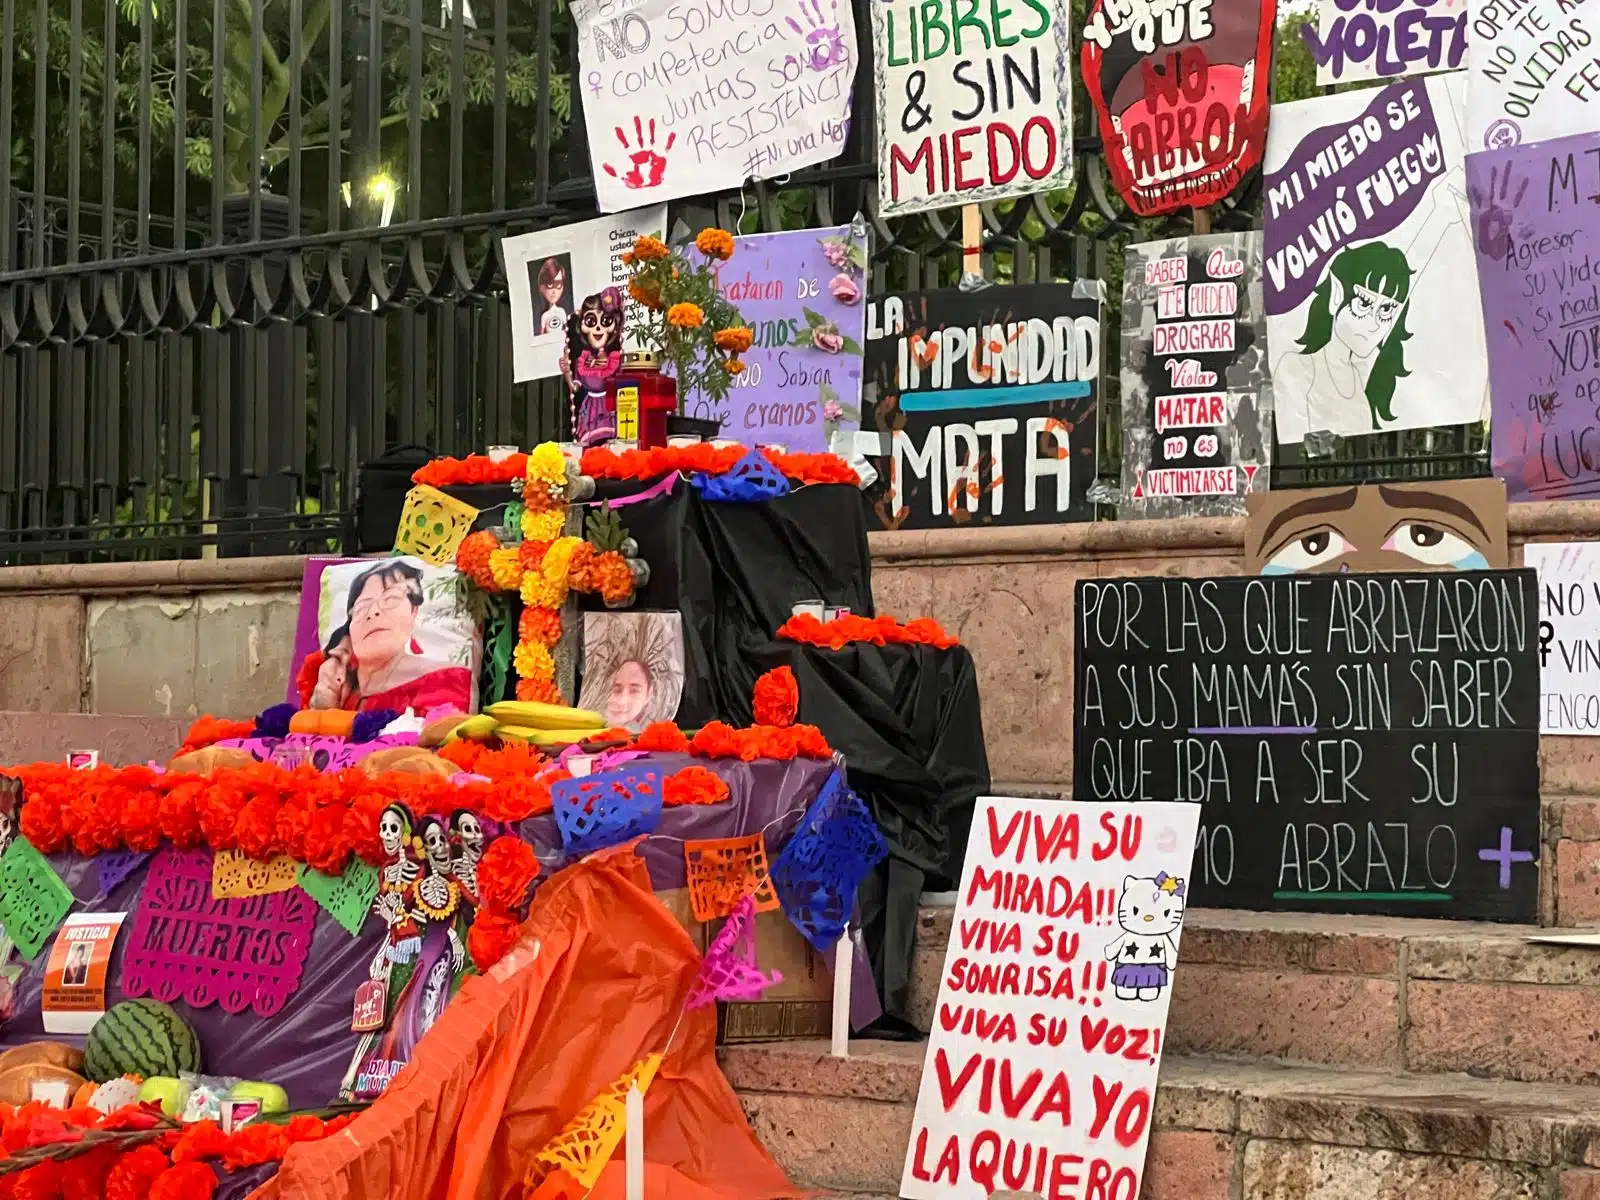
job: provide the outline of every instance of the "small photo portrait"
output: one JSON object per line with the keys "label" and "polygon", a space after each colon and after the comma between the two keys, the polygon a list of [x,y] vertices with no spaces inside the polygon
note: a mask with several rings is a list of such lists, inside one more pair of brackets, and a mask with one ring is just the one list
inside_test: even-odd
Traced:
{"label": "small photo portrait", "polygon": [[684,681],[684,648],[681,619],[677,612],[593,612],[584,614],[583,675],[579,707],[601,713],[609,725],[638,732],[650,724],[674,719],[681,699]]}
{"label": "small photo portrait", "polygon": [[533,333],[537,336],[564,333],[574,311],[571,253],[531,258],[526,265],[532,298]]}
{"label": "small photo portrait", "polygon": [[93,956],[94,943],[86,941],[72,943],[69,948],[63,968],[62,987],[87,987],[90,967]]}

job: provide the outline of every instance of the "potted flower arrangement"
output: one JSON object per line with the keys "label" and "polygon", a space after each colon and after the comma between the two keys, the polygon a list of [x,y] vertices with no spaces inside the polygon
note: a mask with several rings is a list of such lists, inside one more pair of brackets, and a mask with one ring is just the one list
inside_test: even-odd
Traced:
{"label": "potted flower arrangement", "polygon": [[[628,293],[649,315],[637,331],[640,341],[659,356],[663,369],[676,380],[680,413],[688,396],[698,395],[715,407],[725,400],[736,377],[746,369],[739,355],[753,346],[754,333],[745,326],[737,308],[722,296],[717,276],[720,265],[734,255],[734,237],[723,229],[704,228],[694,241],[699,256],[691,257],[651,236],[641,236],[623,260],[631,269]],[[696,430],[706,437],[716,434],[715,422],[695,422]],[[681,416],[672,423],[677,427],[688,423]]]}

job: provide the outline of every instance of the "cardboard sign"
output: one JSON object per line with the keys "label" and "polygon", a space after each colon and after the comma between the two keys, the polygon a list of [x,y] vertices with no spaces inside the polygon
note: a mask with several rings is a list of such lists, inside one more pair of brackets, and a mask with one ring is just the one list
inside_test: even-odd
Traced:
{"label": "cardboard sign", "polygon": [[15,836],[0,858],[0,924],[24,960],[33,961],[76,900],[50,864],[25,837]]}
{"label": "cardboard sign", "polygon": [[1274,106],[1265,167],[1265,304],[1277,438],[1283,444],[1300,444],[1310,432],[1343,436],[1480,421],[1486,412],[1487,374],[1464,175],[1461,130],[1464,80],[1458,72]]}
{"label": "cardboard sign", "polygon": [[1594,249],[1600,237],[1600,212],[1592,198],[1600,192],[1600,133],[1593,133],[1473,155],[1468,160],[1468,179],[1477,229],[1476,253],[1492,396],[1492,463],[1495,474],[1504,478],[1511,501],[1600,497],[1600,257]]}
{"label": "cardboard sign", "polygon": [[1083,580],[1076,588],[1074,796],[1123,801],[1179,799],[1202,806],[1193,903],[1203,906],[1531,922],[1537,920],[1540,829],[1538,609],[1536,576],[1525,570],[1211,579]]}
{"label": "cardboard sign", "polygon": [[[585,299],[613,286],[625,294],[630,268],[620,260],[641,235],[665,237],[666,205],[660,204],[590,221],[571,223],[500,240],[512,326],[512,357],[514,381],[521,382],[561,375],[561,356],[568,343],[567,327]],[[638,334],[646,315],[633,299],[626,299],[623,331],[624,349],[643,349]],[[639,204],[661,198],[641,195]]]}
{"label": "cardboard sign", "polygon": [[747,446],[780,444],[793,454],[826,452],[834,430],[857,428],[860,415],[867,253],[864,225],[858,239],[847,225],[740,237],[733,256],[718,272],[719,287],[755,335],[754,347],[739,355],[745,366],[725,400],[713,408],[698,392],[685,399],[685,416],[720,421],[723,435]]}
{"label": "cardboard sign", "polygon": [[1262,575],[1349,572],[1506,569],[1510,565],[1505,488],[1498,479],[1468,479],[1271,492],[1249,497],[1244,553],[1246,573]]}
{"label": "cardboard sign", "polygon": [[87,1034],[106,1010],[110,959],[117,935],[127,913],[75,913],[67,918],[59,930],[47,961],[41,989],[41,1006],[45,1032],[58,1034]]}
{"label": "cardboard sign", "polygon": [[772,178],[830,160],[842,153],[851,115],[851,87],[859,57],[851,5],[834,0],[577,0],[570,6],[577,28],[579,69],[573,88],[581,94],[599,210],[610,214],[635,205],[737,189],[747,180]]}
{"label": "cardboard sign", "polygon": [[1121,518],[1241,515],[1246,493],[1269,486],[1271,391],[1262,387],[1267,382],[1260,234],[1241,233],[1198,236],[1128,246],[1124,278],[1121,380],[1123,448]]}
{"label": "cardboard sign", "polygon": [[887,216],[1004,198],[1068,186],[1072,176],[1071,52],[1068,4],[1063,0],[1030,0],[1014,5],[979,6],[962,13],[956,5],[924,4],[917,0],[887,0],[870,5],[874,36],[880,212]]}
{"label": "cardboard sign", "polygon": [[885,528],[930,528],[974,524],[1019,525],[1093,519],[1087,492],[1095,477],[1100,369],[1100,300],[1080,284],[1011,286],[972,293],[951,289],[885,297],[869,305],[866,362],[873,409],[863,428],[875,431],[880,485],[872,501],[878,522]]}
{"label": "cardboard sign", "polygon": [[1596,102],[1600,100],[1600,75],[1595,38],[1600,31],[1600,5],[1593,0],[1473,0],[1467,66],[1466,145],[1473,152],[1534,143],[1594,130]]}
{"label": "cardboard sign", "polygon": [[1118,190],[1134,212],[1144,216],[1211,204],[1226,197],[1261,159],[1267,128],[1271,54],[1276,0],[1179,0],[1165,4],[1148,0],[1090,0],[1081,53],[1082,76],[1099,122],[1106,164]]}
{"label": "cardboard sign", "polygon": [[1299,27],[1317,65],[1317,83],[1322,86],[1387,78],[1396,78],[1458,68],[1467,54],[1468,0],[1334,0],[1320,0],[1316,28],[1308,22]]}
{"label": "cardboard sign", "polygon": [[1198,813],[1192,804],[1105,804],[981,797],[973,824],[899,1194],[909,1200],[983,1200],[1004,1188],[1016,1195],[1138,1197],[1195,846]]}
{"label": "cardboard sign", "polygon": [[1540,728],[1544,734],[1600,736],[1600,547],[1593,543],[1527,543],[1523,549],[1524,565],[1537,571],[1539,580]]}

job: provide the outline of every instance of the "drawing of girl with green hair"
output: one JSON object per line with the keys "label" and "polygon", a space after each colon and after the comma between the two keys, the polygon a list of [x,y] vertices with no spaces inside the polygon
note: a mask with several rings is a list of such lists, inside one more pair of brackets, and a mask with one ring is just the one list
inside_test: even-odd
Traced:
{"label": "drawing of girl with green hair", "polygon": [[1275,371],[1274,384],[1278,408],[1304,414],[1306,431],[1327,430],[1342,434],[1379,430],[1396,419],[1392,407],[1397,380],[1407,377],[1404,343],[1412,336],[1405,322],[1414,273],[1405,253],[1383,242],[1374,241],[1340,251],[1312,297],[1298,352],[1284,355]]}

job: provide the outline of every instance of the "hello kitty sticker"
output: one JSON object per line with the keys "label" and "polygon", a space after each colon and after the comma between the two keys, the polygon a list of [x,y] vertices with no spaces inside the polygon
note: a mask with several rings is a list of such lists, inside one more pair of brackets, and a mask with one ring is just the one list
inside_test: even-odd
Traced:
{"label": "hello kitty sticker", "polygon": [[1133,1200],[1140,1192],[1167,1013],[1172,996],[1200,806],[1174,802],[1112,804],[983,797],[975,814],[900,1191],[905,1200],[985,1200],[1006,1190],[1043,1196],[1084,1195]]}

